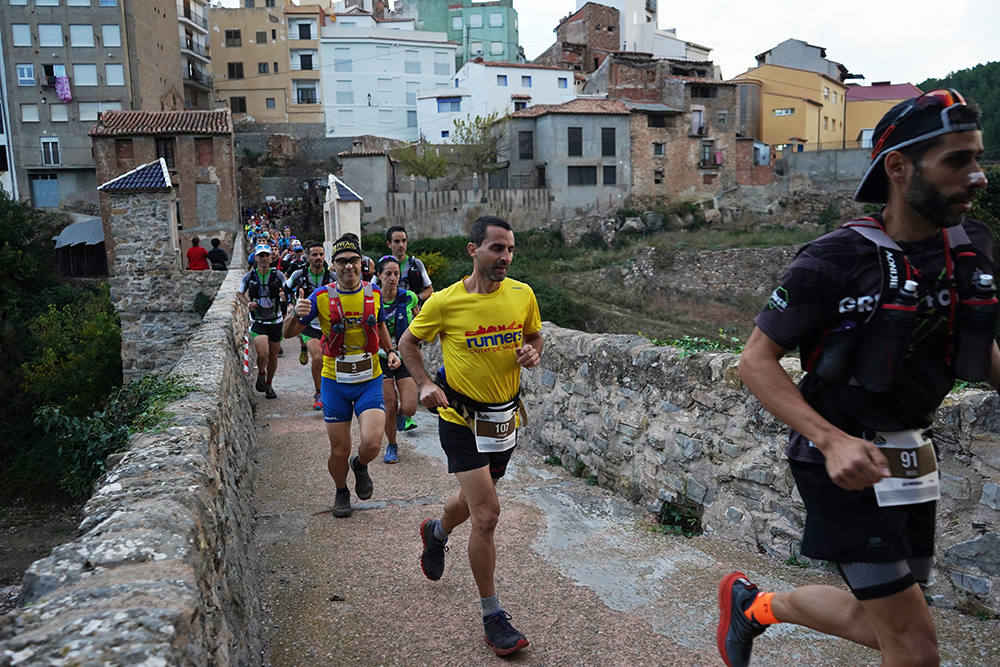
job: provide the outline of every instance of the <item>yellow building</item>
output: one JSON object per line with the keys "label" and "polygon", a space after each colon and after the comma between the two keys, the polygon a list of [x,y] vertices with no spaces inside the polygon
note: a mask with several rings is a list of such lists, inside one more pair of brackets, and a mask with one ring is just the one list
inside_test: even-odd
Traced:
{"label": "yellow building", "polygon": [[870,133],[885,113],[901,101],[919,96],[923,91],[910,83],[894,84],[887,82],[873,82],[870,86],[850,85],[847,91],[847,140],[863,147],[871,147]]}
{"label": "yellow building", "polygon": [[236,123],[241,120],[262,123],[324,123],[320,81],[320,29],[326,19],[329,3],[298,6],[241,8],[235,9],[213,8],[210,14],[215,98],[228,103]]}
{"label": "yellow building", "polygon": [[781,150],[787,146],[799,150],[815,150],[821,148],[840,148],[845,138],[846,85],[826,74],[772,64],[765,64],[734,77],[731,81],[737,83],[744,81],[756,83],[759,87],[760,97],[758,128],[747,128],[747,134]]}

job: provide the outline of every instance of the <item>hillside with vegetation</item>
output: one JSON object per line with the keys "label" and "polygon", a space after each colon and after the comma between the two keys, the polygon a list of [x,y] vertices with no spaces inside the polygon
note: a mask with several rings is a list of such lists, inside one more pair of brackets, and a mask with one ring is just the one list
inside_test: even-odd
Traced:
{"label": "hillside with vegetation", "polygon": [[949,73],[946,77],[928,79],[916,85],[923,91],[929,91],[938,88],[954,88],[963,94],[966,99],[979,105],[982,114],[983,136],[986,158],[993,161],[1000,160],[1000,60]]}

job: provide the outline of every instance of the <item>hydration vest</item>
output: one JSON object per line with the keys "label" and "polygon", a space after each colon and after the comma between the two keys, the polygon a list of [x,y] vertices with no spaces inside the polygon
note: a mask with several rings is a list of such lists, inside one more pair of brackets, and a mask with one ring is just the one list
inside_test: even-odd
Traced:
{"label": "hydration vest", "polygon": [[385,311],[387,318],[392,317],[394,325],[393,334],[395,341],[398,345],[399,340],[408,327],[409,323],[408,314],[408,309],[410,292],[401,288],[397,288],[397,295],[390,310],[388,307]]}
{"label": "hydration vest", "polygon": [[424,289],[422,270],[422,264],[419,259],[411,255],[409,259],[409,266],[406,277],[406,285],[409,290],[418,294]]}
{"label": "hydration vest", "polygon": [[[331,283],[326,286],[329,302],[329,309],[330,329],[328,334],[324,334],[320,342],[325,356],[340,357],[346,354],[345,340],[347,326],[338,288],[335,283]],[[364,351],[371,354],[377,354],[379,349],[379,341],[378,326],[374,298],[374,288],[370,282],[362,282],[364,301],[362,323],[366,338]]]}
{"label": "hydration vest", "polygon": [[271,308],[265,310],[266,313],[270,313],[270,317],[256,316],[260,311],[260,307],[255,313],[255,319],[264,320],[271,320],[276,319],[280,311],[281,280],[278,279],[279,270],[272,268],[269,270],[266,284],[261,283],[258,269],[252,269],[248,285],[248,292],[252,295],[251,300],[258,301],[265,295],[269,297],[273,305]]}
{"label": "hydration vest", "polygon": [[[962,225],[941,229],[944,243],[945,272],[950,298],[945,362],[951,366],[953,360],[954,346],[953,336],[959,302],[967,301],[972,289],[972,278],[978,266],[978,257]],[[843,223],[841,226],[857,233],[877,246],[882,278],[881,290],[876,305],[860,325],[868,323],[878,310],[878,304],[892,302],[906,280],[915,277],[916,272],[897,243],[887,234],[879,221],[870,216]],[[803,370],[810,373],[814,370],[827,345],[832,329],[822,331],[820,342],[807,358],[803,357],[801,363]]]}

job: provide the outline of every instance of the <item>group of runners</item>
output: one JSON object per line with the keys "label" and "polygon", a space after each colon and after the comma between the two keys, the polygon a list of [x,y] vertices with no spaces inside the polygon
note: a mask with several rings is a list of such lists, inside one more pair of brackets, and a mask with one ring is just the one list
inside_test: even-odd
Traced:
{"label": "group of runners", "polygon": [[[998,307],[993,281],[996,248],[988,227],[965,216],[986,179],[977,162],[983,149],[978,111],[953,90],[935,90],[893,106],[875,128],[871,164],[854,198],[883,205],[879,213],[852,222],[802,247],[759,316],[739,362],[740,377],[764,407],[791,427],[787,457],[807,514],[801,553],[835,563],[850,592],[833,586],[808,586],[787,592],[763,592],[742,571],[729,574],[719,583],[718,651],[729,667],[749,665],[753,641],[775,623],[799,624],[877,649],[887,665],[938,665],[935,628],[921,588],[931,574],[938,479],[935,449],[928,430],[939,405],[957,378],[1000,386],[1000,353],[993,335]],[[413,414],[417,402],[437,411],[439,439],[459,488],[444,504],[442,515],[421,522],[421,571],[431,581],[442,578],[449,533],[469,520],[468,560],[480,595],[485,641],[501,656],[529,645],[500,604],[495,583],[496,549],[493,538],[501,506],[494,486],[504,475],[525,416],[520,397],[520,369],[538,366],[543,349],[539,307],[530,286],[507,276],[515,252],[514,231],[504,219],[485,215],[473,224],[466,250],[473,270],[463,279],[436,293],[406,253],[405,229],[393,228],[386,236],[391,253],[376,262],[377,286],[363,279],[363,252],[356,236],[337,239],[327,268],[321,245],[308,245],[308,266],[287,280],[289,315],[282,323],[281,292],[266,289],[270,264],[268,244],[258,244],[256,277],[245,278],[258,339],[280,341],[282,335],[305,335],[331,447],[328,468],[335,485],[334,516],[351,515],[350,473],[359,500],[373,496],[370,469],[394,413]],[[797,387],[783,370],[779,359],[798,348],[806,375]],[[444,367],[426,370],[419,345],[439,338]],[[267,356],[256,386],[271,397],[272,356]],[[352,417],[359,419],[361,438],[355,454],[349,435]]]}

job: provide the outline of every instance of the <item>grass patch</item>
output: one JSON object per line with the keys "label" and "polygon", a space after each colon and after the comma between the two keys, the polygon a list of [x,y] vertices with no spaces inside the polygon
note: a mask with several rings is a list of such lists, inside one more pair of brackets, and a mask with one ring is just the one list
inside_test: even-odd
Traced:
{"label": "grass patch", "polygon": [[701,523],[701,508],[690,501],[685,500],[679,503],[664,501],[656,517],[657,523],[652,530],[661,534],[680,535],[688,538],[702,534],[703,530]]}
{"label": "grass patch", "polygon": [[[678,348],[682,358],[691,356],[699,352],[726,352],[741,353],[746,342],[722,329],[718,329],[718,337],[712,338],[685,335],[679,338],[663,338],[647,337],[652,344],[659,346],[670,346]],[[638,332],[640,336],[644,336],[643,332]]]}
{"label": "grass patch", "polygon": [[572,473],[574,477],[582,477],[586,469],[585,464],[581,461],[576,461],[573,468]]}
{"label": "grass patch", "polygon": [[544,463],[554,466],[562,466],[562,462],[560,457],[555,455],[551,455],[544,458]]}
{"label": "grass patch", "polygon": [[589,475],[586,480],[587,485],[595,486],[598,484],[598,480],[596,475]]}
{"label": "grass patch", "polygon": [[784,565],[801,568],[805,568],[809,567],[809,563],[798,559],[795,555],[792,555],[787,558]]}

